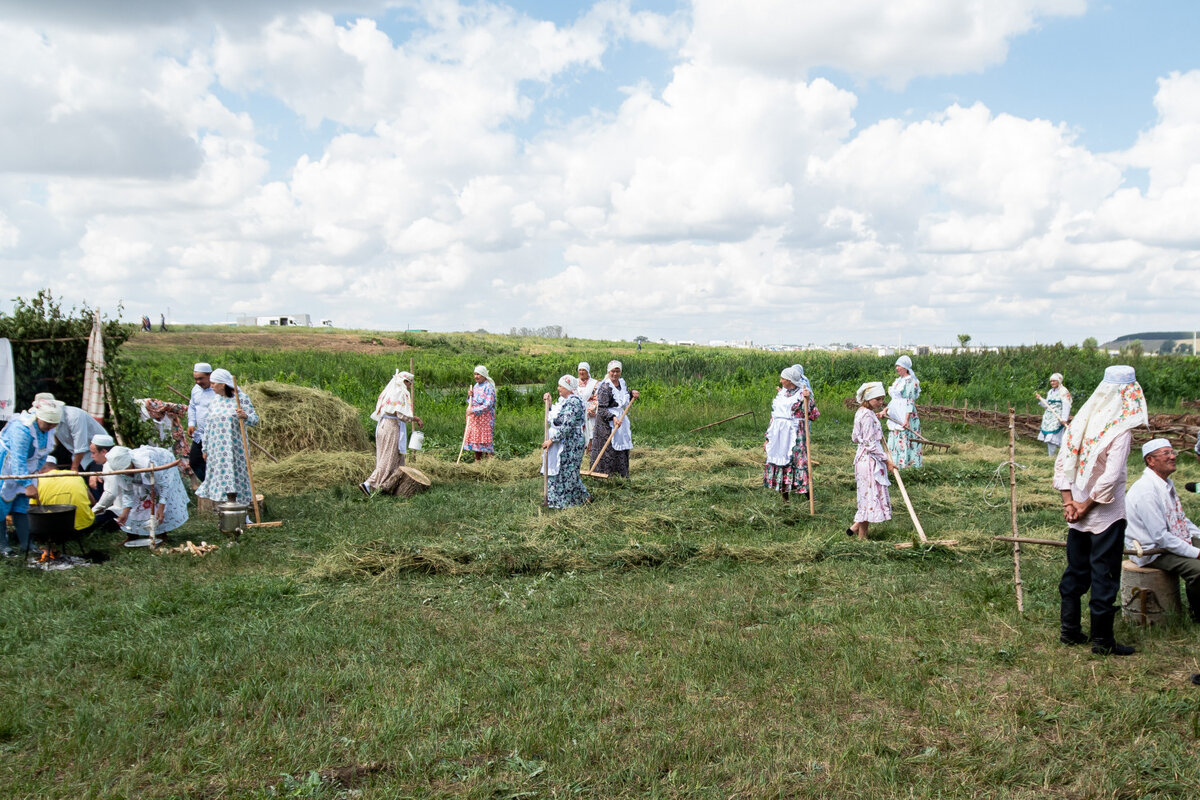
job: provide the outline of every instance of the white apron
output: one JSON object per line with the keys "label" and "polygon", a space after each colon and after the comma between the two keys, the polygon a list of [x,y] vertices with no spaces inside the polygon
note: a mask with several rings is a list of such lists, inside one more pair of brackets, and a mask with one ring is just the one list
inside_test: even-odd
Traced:
{"label": "white apron", "polygon": [[[538,472],[549,476],[555,476],[559,473],[562,441],[554,441],[547,451],[543,468]],[[566,399],[561,397],[550,408],[546,415],[547,422],[551,422],[561,411]],[[550,434],[557,433],[558,429],[551,423],[548,430]]]}
{"label": "white apron", "polygon": [[777,394],[772,403],[771,419],[766,436],[766,460],[768,464],[783,466],[791,464],[791,456],[800,427],[800,420],[793,416],[791,409],[798,395],[781,390]]}
{"label": "white apron", "polygon": [[[632,449],[631,419],[627,416],[621,422],[620,427],[616,428],[612,441],[611,448],[616,451],[626,451]],[[627,388],[625,381],[621,379],[620,386],[614,386],[613,397],[618,404],[613,410],[615,424],[616,420],[629,405],[631,398],[630,392]]]}

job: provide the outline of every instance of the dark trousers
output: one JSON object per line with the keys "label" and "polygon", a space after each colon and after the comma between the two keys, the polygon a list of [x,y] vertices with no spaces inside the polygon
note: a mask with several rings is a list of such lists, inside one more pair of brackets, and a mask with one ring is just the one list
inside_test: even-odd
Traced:
{"label": "dark trousers", "polygon": [[189,453],[189,464],[193,472],[200,481],[204,481],[206,474],[206,463],[202,454],[202,443],[193,440]]}
{"label": "dark trousers", "polygon": [[1092,615],[1102,616],[1115,613],[1114,602],[1119,589],[1121,561],[1123,556],[1126,520],[1122,519],[1115,522],[1098,535],[1069,527],[1067,539],[1067,566],[1060,581],[1059,590],[1063,600],[1078,600],[1091,589],[1089,608]]}

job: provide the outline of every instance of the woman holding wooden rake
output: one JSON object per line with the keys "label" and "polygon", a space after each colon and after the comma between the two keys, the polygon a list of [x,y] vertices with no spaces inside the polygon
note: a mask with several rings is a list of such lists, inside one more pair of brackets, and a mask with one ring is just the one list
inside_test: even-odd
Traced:
{"label": "woman holding wooden rake", "polygon": [[763,483],[766,488],[780,492],[784,503],[788,502],[790,493],[808,494],[810,490],[810,467],[804,420],[813,421],[820,416],[813,397],[810,385],[800,365],[794,365],[780,372],[780,387],[772,403],[770,422],[765,437],[766,462],[764,468]]}
{"label": "woman holding wooden rake", "polygon": [[877,415],[883,405],[884,390],[882,382],[869,382],[861,385],[856,393],[856,400],[861,404],[855,415],[851,440],[858,445],[854,460],[854,465],[857,490],[857,508],[854,524],[845,532],[862,540],[867,540],[869,523],[887,521],[891,519],[888,470],[896,468],[883,444],[883,431]]}
{"label": "woman holding wooden rake", "polygon": [[[558,382],[558,399],[547,413],[548,436],[541,446],[547,451],[543,468],[546,474],[546,505],[551,508],[565,508],[580,505],[590,500],[590,496],[580,477],[580,468],[584,447],[583,429],[585,416],[585,405],[576,392],[580,381],[569,375],[563,375]],[[548,392],[543,398],[548,403],[551,397]]]}
{"label": "woman holding wooden rake", "polygon": [[216,395],[209,405],[202,448],[206,469],[205,480],[196,490],[196,495],[218,502],[225,502],[227,493],[236,492],[240,503],[250,504],[254,502],[247,462],[247,455],[243,445],[241,421],[250,426],[258,425],[259,418],[247,393],[235,386],[233,377],[227,370],[217,369],[211,375],[211,384]]}
{"label": "woman holding wooden rake", "polygon": [[597,411],[593,429],[591,473],[616,474],[627,478],[629,474],[629,453],[632,448],[630,421],[627,417],[622,418],[630,403],[639,397],[639,392],[629,390],[622,376],[622,363],[613,359],[608,365],[606,378],[601,383],[597,392]]}

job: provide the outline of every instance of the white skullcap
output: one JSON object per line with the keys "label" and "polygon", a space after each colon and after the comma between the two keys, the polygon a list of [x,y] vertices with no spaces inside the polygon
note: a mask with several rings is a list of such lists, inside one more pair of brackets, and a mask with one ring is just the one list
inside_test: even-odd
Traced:
{"label": "white skullcap", "polygon": [[558,386],[568,389],[569,391],[574,392],[578,387],[579,383],[578,379],[570,375],[562,375],[558,381]]}
{"label": "white skullcap", "polygon": [[872,399],[884,396],[885,392],[882,382],[875,381],[864,383],[860,386],[856,393],[856,400],[861,404],[866,402]]}
{"label": "white skullcap", "polygon": [[212,383],[218,383],[233,387],[234,385],[234,380],[232,375],[229,371],[222,368],[212,372],[210,379]]}
{"label": "white skullcap", "polygon": [[55,456],[51,455],[47,455],[45,459],[45,464],[52,464],[57,465],[58,462]]}
{"label": "white skullcap", "polygon": [[623,369],[621,361],[616,360],[612,360],[607,364],[606,372],[615,369]]}
{"label": "white skullcap", "polygon": [[103,448],[111,448],[115,446],[115,442],[112,436],[105,434],[95,434],[91,440],[91,444]]}
{"label": "white skullcap", "polygon": [[106,462],[104,466],[104,472],[110,472],[124,470],[129,468],[132,461],[132,455],[129,448],[121,446],[117,446],[110,449],[107,454]]}
{"label": "white skullcap", "polygon": [[193,372],[206,373],[211,373],[214,371],[210,363],[203,362],[194,363]]}
{"label": "white skullcap", "polygon": [[1173,446],[1167,438],[1155,438],[1145,443],[1142,447],[1142,454],[1143,458],[1156,451],[1163,448],[1169,448]]}
{"label": "white skullcap", "polygon": [[1104,383],[1120,384],[1128,384],[1136,382],[1135,371],[1133,367],[1126,365],[1114,365],[1106,368],[1103,380]]}
{"label": "white skullcap", "polygon": [[478,374],[483,376],[487,381],[490,377],[487,367],[483,365],[478,365],[473,370],[474,374]]}
{"label": "white skullcap", "polygon": [[589,363],[585,361],[579,363],[577,367],[577,371],[580,370],[586,370],[590,376],[591,368]]}
{"label": "white skullcap", "polygon": [[51,424],[56,425],[61,421],[63,413],[62,409],[65,404],[60,403],[57,401],[41,401],[34,409],[35,415],[37,419]]}
{"label": "white skullcap", "polygon": [[1060,385],[1063,381],[1063,377],[1061,373],[1056,372],[1050,376],[1049,380],[1054,381],[1056,380],[1060,382]]}

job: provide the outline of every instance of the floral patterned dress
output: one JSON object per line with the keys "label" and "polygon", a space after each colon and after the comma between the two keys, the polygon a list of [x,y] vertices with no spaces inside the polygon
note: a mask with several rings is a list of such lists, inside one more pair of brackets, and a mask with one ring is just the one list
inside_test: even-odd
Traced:
{"label": "floral patterned dress", "polygon": [[891,508],[888,487],[890,483],[887,474],[887,456],[882,445],[883,436],[882,427],[874,412],[865,407],[860,407],[856,413],[852,433],[852,440],[857,446],[854,463],[857,492],[857,509],[854,522],[883,522],[891,519]]}
{"label": "floral patterned dress", "polygon": [[465,450],[489,453],[494,453],[494,434],[496,399],[495,385],[489,381],[473,384],[470,391],[466,422]]}
{"label": "floral patterned dress", "polygon": [[560,445],[557,474],[550,475],[547,480],[548,491],[547,505],[552,508],[566,508],[584,504],[590,496],[580,477],[580,465],[585,445],[583,429],[585,406],[578,396],[571,395],[564,402],[556,415],[549,420],[552,426],[549,438]]}
{"label": "floral patterned dress", "polygon": [[[891,401],[888,405],[889,426],[888,449],[897,468],[915,467],[920,468],[923,462],[922,445],[915,436],[920,436],[921,426],[916,410],[916,401],[920,393],[919,385],[910,374],[897,378],[888,390]],[[908,431],[899,425],[905,414],[908,414]]]}
{"label": "floral patterned dress", "polygon": [[[766,488],[785,493],[808,494],[810,482],[808,454],[803,431],[804,404],[801,386],[790,390],[780,388],[772,404],[771,423],[766,433],[764,448],[767,454],[762,483]],[[813,421],[819,418],[820,414],[814,402],[809,406],[808,419]],[[782,460],[777,454],[786,454],[786,464],[771,463]]]}
{"label": "floral patterned dress", "polygon": [[145,406],[148,416],[157,423],[162,423],[169,419],[169,430],[164,430],[165,425],[161,424],[158,426],[165,439],[168,434],[172,441],[172,450],[176,457],[183,460],[178,470],[185,475],[191,475],[192,471],[188,462],[189,448],[185,436],[184,422],[186,421],[188,408],[187,404],[170,403],[156,399],[150,398],[145,401]]}
{"label": "floral patterned dress", "polygon": [[[206,460],[206,478],[196,491],[196,495],[220,502],[226,501],[226,493],[236,492],[238,501],[246,504],[252,503],[246,458],[237,415],[237,405],[233,397],[217,396],[210,402],[202,445]],[[238,393],[242,407],[248,415],[245,425],[253,427],[258,424],[259,418],[248,395],[239,388]]]}
{"label": "floral patterned dress", "polygon": [[[113,506],[119,516],[120,509],[131,508],[130,514],[121,529],[128,534],[138,536],[149,536],[151,532],[150,520],[154,517],[157,503],[164,504],[164,520],[155,526],[155,535],[161,535],[182,526],[188,519],[187,505],[188,499],[179,470],[173,469],[149,473],[116,476],[119,489],[118,498]],[[132,468],[141,469],[168,464],[178,459],[176,455],[162,448],[145,445],[132,450]]]}

